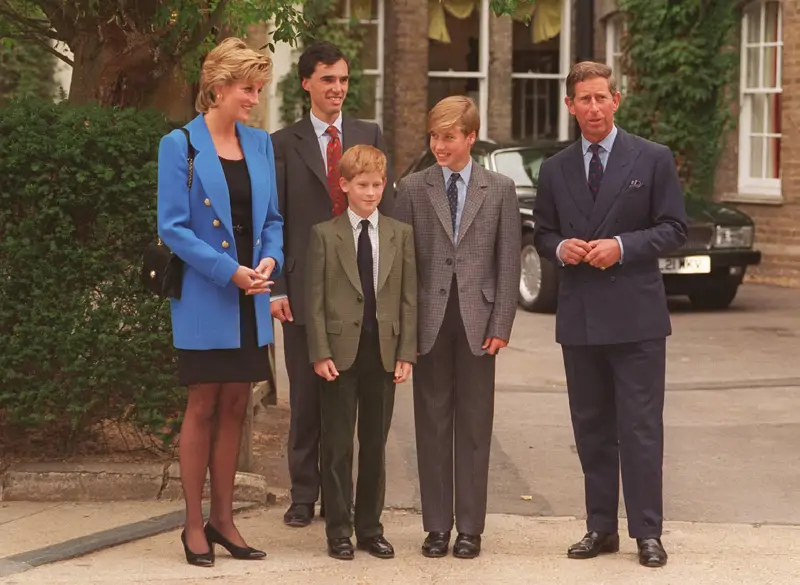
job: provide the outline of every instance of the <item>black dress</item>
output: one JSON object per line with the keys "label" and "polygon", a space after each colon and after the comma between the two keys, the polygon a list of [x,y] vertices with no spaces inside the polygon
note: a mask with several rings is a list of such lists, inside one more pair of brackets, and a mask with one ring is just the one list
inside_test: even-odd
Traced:
{"label": "black dress", "polygon": [[[185,385],[208,383],[239,382],[254,382],[270,379],[269,346],[258,347],[254,297],[246,295],[243,290],[239,289],[240,337],[241,343],[239,349],[178,350],[178,375],[180,384]],[[248,267],[253,267],[252,198],[250,178],[245,159],[231,160],[220,158],[230,194],[231,213],[234,229],[234,236],[239,264]]]}

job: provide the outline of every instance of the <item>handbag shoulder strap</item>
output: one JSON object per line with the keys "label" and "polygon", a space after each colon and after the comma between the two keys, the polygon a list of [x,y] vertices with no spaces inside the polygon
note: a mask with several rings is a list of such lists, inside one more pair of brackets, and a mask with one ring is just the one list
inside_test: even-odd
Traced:
{"label": "handbag shoulder strap", "polygon": [[187,150],[188,174],[188,179],[187,186],[190,191],[193,181],[193,168],[196,151],[192,144],[191,144],[189,131],[184,127],[179,128],[184,134],[186,138],[188,147]]}

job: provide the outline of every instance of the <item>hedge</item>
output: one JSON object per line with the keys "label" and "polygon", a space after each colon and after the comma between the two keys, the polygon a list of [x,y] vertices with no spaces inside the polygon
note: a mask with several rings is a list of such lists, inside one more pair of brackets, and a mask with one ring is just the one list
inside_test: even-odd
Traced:
{"label": "hedge", "polygon": [[138,280],[142,249],[156,234],[156,201],[157,153],[159,138],[172,127],[160,113],[28,100],[0,109],[0,292],[0,423],[75,439],[101,421],[128,421],[149,432],[171,434],[185,398],[175,375],[168,304],[144,292]]}

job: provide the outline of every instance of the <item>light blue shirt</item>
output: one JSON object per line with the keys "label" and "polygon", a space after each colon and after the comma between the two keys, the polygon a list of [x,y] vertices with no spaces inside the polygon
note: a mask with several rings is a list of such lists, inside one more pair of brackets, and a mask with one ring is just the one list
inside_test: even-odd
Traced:
{"label": "light blue shirt", "polygon": [[458,197],[455,226],[454,241],[458,240],[460,223],[466,199],[467,189],[471,175],[473,160],[471,157],[466,166],[460,171],[454,171],[447,167],[442,167],[446,190],[449,184],[451,176],[456,172],[458,172],[460,176],[456,183],[458,193]]}
{"label": "light blue shirt", "polygon": [[[613,147],[618,131],[614,124],[611,131],[603,140],[599,142],[599,147],[598,154],[604,171],[605,171],[610,153]],[[583,155],[586,177],[588,182],[590,160],[591,162],[592,154],[589,149],[592,143],[582,135],[581,138]]]}
{"label": "light blue shirt", "polygon": [[330,125],[334,126],[338,132],[340,140],[343,145],[342,130],[342,114],[340,113],[336,120],[331,124],[324,122],[311,112],[310,117],[311,122],[318,140],[325,168],[327,169],[327,147],[332,137],[327,132]]}
{"label": "light blue shirt", "polygon": [[[611,132],[599,143],[598,153],[604,172],[607,166],[608,159],[618,133],[617,125],[613,125]],[[592,143],[582,135],[581,140],[586,179],[588,183],[590,161],[593,156],[590,147]],[[622,241],[620,236],[613,236],[619,244],[620,250],[620,258],[619,263],[622,264],[624,257],[624,250]],[[560,254],[561,246],[565,240],[564,240],[557,246],[556,254],[560,263],[563,267],[564,263],[561,259]]]}

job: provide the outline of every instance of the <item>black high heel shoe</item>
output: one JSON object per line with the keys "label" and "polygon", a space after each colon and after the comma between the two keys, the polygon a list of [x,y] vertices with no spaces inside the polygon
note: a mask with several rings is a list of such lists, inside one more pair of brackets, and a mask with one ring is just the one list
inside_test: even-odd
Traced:
{"label": "black high heel shoe", "polygon": [[266,552],[255,549],[251,547],[240,547],[234,544],[227,539],[216,529],[209,523],[207,523],[204,530],[209,543],[217,543],[226,549],[233,558],[240,560],[258,560],[266,557]]}
{"label": "black high heel shoe", "polygon": [[181,534],[181,540],[183,545],[186,558],[188,564],[201,567],[213,567],[215,562],[214,547],[213,543],[209,542],[209,552],[197,554],[191,551],[186,543],[185,530]]}

